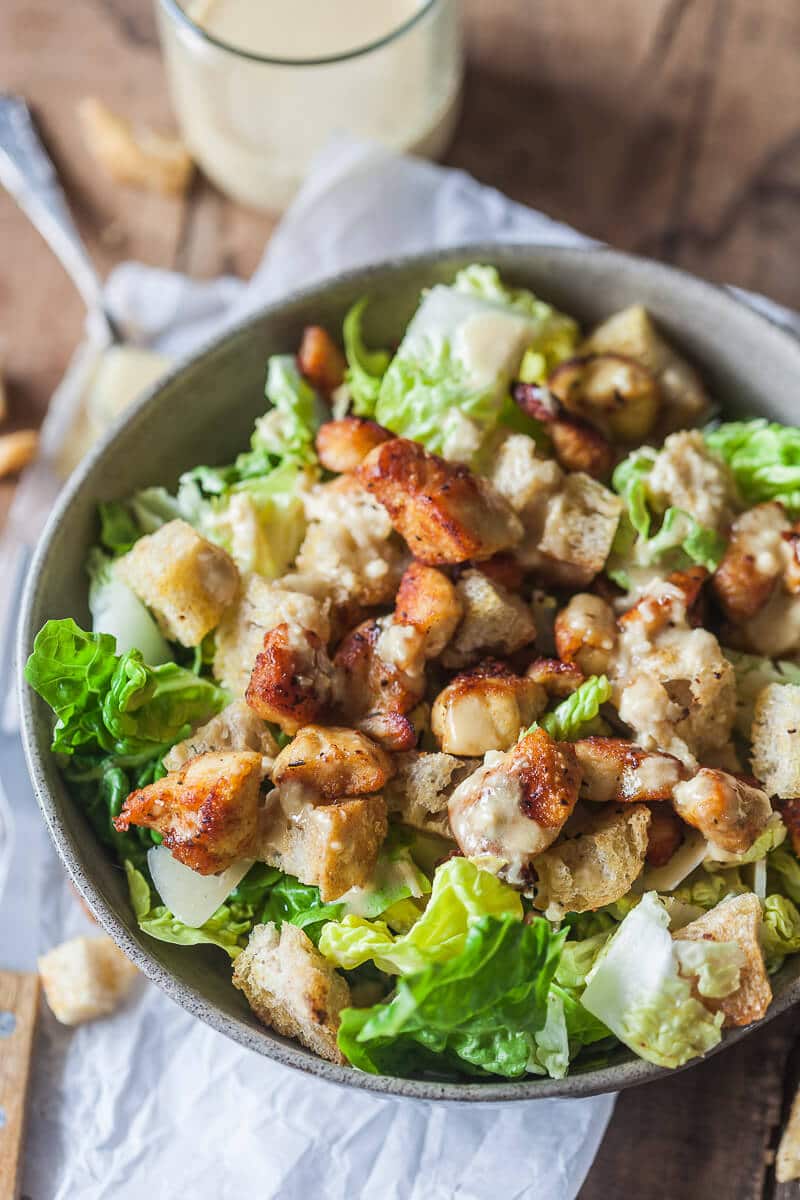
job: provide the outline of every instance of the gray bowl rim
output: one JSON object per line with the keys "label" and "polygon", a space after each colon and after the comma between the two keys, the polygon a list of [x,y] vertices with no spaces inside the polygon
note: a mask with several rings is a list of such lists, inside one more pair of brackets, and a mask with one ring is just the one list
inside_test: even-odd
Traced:
{"label": "gray bowl rim", "polygon": [[[68,509],[106,450],[130,425],[147,418],[157,407],[160,394],[184,373],[193,370],[251,326],[343,283],[360,283],[367,292],[373,279],[384,279],[388,272],[458,261],[488,262],[513,269],[516,253],[540,253],[558,262],[603,257],[620,269],[647,270],[684,286],[688,303],[704,297],[741,318],[743,309],[767,340],[776,339],[797,358],[800,374],[800,341],[782,325],[743,302],[727,287],[706,281],[679,268],[601,245],[562,247],[523,240],[469,243],[388,259],[328,276],[257,308],[183,358],[121,415],[66,481],[38,540],[27,573],[20,612],[16,645],[18,697],[22,738],[30,777],[49,832],[70,879],[102,927],[146,977],[191,1014],[239,1044],[284,1065],[331,1083],[413,1100],[483,1103],[559,1098],[577,1098],[614,1092],[676,1074],[676,1070],[656,1066],[632,1056],[620,1062],[557,1080],[529,1076],[522,1080],[459,1083],[366,1074],[351,1067],[330,1063],[267,1029],[257,1031],[242,1021],[231,1021],[193,986],[176,978],[142,943],[130,936],[81,864],[79,851],[61,820],[57,802],[47,787],[44,764],[51,750],[38,733],[33,694],[24,679],[23,667],[37,630],[33,626],[43,568],[52,541]],[[683,1071],[702,1063],[768,1023],[800,999],[800,972],[773,1001],[765,1018],[749,1026],[728,1031],[720,1043],[702,1058],[692,1060],[677,1070]]]}

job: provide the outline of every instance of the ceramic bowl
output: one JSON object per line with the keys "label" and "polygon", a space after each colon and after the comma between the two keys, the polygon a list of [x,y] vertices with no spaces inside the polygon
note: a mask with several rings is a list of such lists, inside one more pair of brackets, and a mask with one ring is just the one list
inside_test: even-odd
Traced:
{"label": "ceramic bowl", "polygon": [[[84,559],[97,534],[96,502],[122,497],[151,484],[175,485],[181,472],[199,463],[224,464],[245,447],[255,418],[262,412],[265,363],[270,353],[294,351],[306,323],[321,323],[338,332],[348,306],[365,293],[371,297],[367,335],[378,345],[397,341],[423,286],[452,279],[456,270],[470,262],[493,262],[510,281],[526,286],[588,324],[636,301],[645,304],[669,338],[698,365],[713,395],[731,412],[766,415],[790,423],[798,418],[793,406],[800,377],[800,343],[725,291],[665,266],[604,249],[557,249],[534,245],[478,245],[383,264],[342,276],[266,307],[177,368],[123,417],[69,479],[37,547],[28,578],[19,631],[19,659],[24,663],[39,627],[49,618],[72,616],[86,628],[89,619]],[[580,1070],[560,1082],[531,1077],[518,1081],[457,1082],[376,1077],[328,1063],[259,1024],[231,983],[228,959],[213,947],[184,948],[152,940],[138,930],[129,903],[124,874],[98,842],[66,789],[50,751],[51,717],[43,702],[21,681],[20,698],[23,733],[30,774],[52,836],[70,876],[102,926],[148,977],[196,1017],[256,1052],[329,1081],[398,1096],[432,1100],[489,1101],[587,1095],[630,1087],[664,1073],[621,1050],[601,1069]],[[775,978],[771,1018],[800,997],[800,958],[795,958]],[[750,1031],[729,1033],[720,1049]]]}

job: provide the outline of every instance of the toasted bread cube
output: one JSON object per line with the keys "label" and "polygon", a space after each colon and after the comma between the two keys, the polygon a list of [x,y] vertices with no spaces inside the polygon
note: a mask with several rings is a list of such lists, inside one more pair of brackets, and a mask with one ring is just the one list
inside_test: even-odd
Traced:
{"label": "toasted bread cube", "polygon": [[700,430],[682,430],[669,436],[655,459],[647,481],[647,492],[657,510],[663,512],[672,505],[692,515],[701,524],[720,532],[727,532],[733,518],[736,506],[736,488],[730,469],[708,446]]}
{"label": "toasted bread cube", "polygon": [[289,782],[300,783],[329,801],[341,796],[353,796],[377,793],[394,773],[395,767],[389,754],[364,734],[352,729],[340,727],[326,727],[310,724],[303,727],[292,740],[277,756],[272,771],[272,779],[276,786]]}
{"label": "toasted bread cube", "polygon": [[244,701],[238,700],[233,702],[215,717],[195,730],[190,737],[172,747],[162,761],[168,772],[178,770],[191,759],[208,752],[251,751],[262,755],[262,770],[265,775],[278,751],[278,745],[265,722],[258,717]]}
{"label": "toasted bread cube", "polygon": [[135,967],[108,936],[94,937],[78,937],[62,943],[38,959],[38,967],[46,1000],[57,1020],[66,1025],[74,1025],[112,1013],[128,994],[138,973]]}
{"label": "toasted bread cube", "polygon": [[623,501],[597,481],[582,473],[566,475],[562,489],[548,501],[538,552],[542,557],[539,574],[549,583],[569,587],[585,587],[602,569],[608,557],[623,508]]}
{"label": "toasted bread cube", "polygon": [[223,870],[252,850],[257,831],[259,796],[262,773],[262,755],[247,751],[210,752],[188,760],[180,769],[128,795],[114,824],[117,830],[124,833],[131,824],[157,830],[162,835],[163,843],[177,860],[201,874],[214,874]]}
{"label": "toasted bread cube", "polygon": [[656,376],[664,398],[659,427],[662,436],[672,430],[699,424],[707,415],[710,402],[698,373],[660,334],[646,309],[640,305],[634,305],[611,316],[595,329],[580,348],[580,354],[619,354],[630,358],[650,371]]}
{"label": "toasted bread cube", "polygon": [[372,875],[380,848],[388,831],[386,805],[382,795],[343,798],[331,804],[296,803],[296,785],[288,784],[271,794],[272,802],[265,819],[257,857],[308,884],[318,886],[323,902],[333,901],[353,887],[365,887]]}
{"label": "toasted bread cube", "polygon": [[254,574],[245,582],[238,603],[225,614],[215,635],[214,675],[236,698],[244,698],[257,655],[262,651],[266,634],[283,623],[316,633],[324,644],[330,638],[329,604],[303,592],[289,590]]}
{"label": "toasted bread cube", "polygon": [[442,660],[446,667],[461,667],[469,665],[487,654],[508,655],[533,641],[536,636],[535,620],[530,606],[500,583],[494,581],[481,571],[472,569],[464,572],[456,584],[456,593],[463,610],[463,616],[450,643],[445,649]]}
{"label": "toasted bread cube", "polygon": [[767,793],[786,799],[794,798],[800,795],[800,686],[789,684],[768,684],[757,695],[752,732],[752,766],[754,774],[763,784]]}
{"label": "toasted bread cube", "polygon": [[765,1016],[772,999],[772,992],[765,965],[759,937],[763,912],[758,897],[753,893],[745,893],[724,900],[702,916],[674,934],[676,940],[728,942],[737,944],[745,957],[738,989],[722,999],[714,1000],[704,997],[703,1003],[724,1014],[724,1026],[744,1026]]}
{"label": "toasted bread cube", "polygon": [[432,832],[452,839],[447,808],[449,796],[458,784],[479,765],[475,760],[457,757],[446,753],[411,751],[394,756],[398,772],[384,787],[384,795],[389,813],[396,813],[403,823],[426,832]]}
{"label": "toasted bread cube", "polygon": [[565,837],[534,860],[534,868],[538,876],[536,902],[538,908],[578,912],[591,911],[614,902],[627,893],[643,866],[648,847],[649,810],[642,804],[618,806],[605,806],[597,812],[589,814],[581,823],[584,831],[573,837]]}
{"label": "toasted bread cube", "polygon": [[279,931],[273,923],[255,926],[251,934],[247,946],[237,958],[233,972],[233,984],[244,993],[251,1008],[260,1021],[283,1036],[295,1039],[321,1057],[336,1063],[345,1061],[336,1043],[341,1010],[350,1004],[350,990],[346,981],[326,960],[300,928],[285,921]]}
{"label": "toasted bread cube", "polygon": [[138,540],[128,554],[118,560],[115,570],[153,612],[167,637],[188,647],[196,646],[218,625],[226,609],[236,601],[239,590],[239,574],[233,559],[222,549],[203,538],[186,521],[174,520],[166,524],[154,533]]}

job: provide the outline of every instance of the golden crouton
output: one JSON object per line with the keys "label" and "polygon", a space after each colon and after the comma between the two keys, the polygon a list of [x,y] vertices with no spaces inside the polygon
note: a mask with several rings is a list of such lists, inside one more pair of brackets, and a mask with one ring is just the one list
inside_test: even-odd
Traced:
{"label": "golden crouton", "polygon": [[38,966],[45,997],[57,1020],[66,1025],[75,1025],[113,1012],[129,992],[139,972],[108,936],[78,937],[60,944],[38,959]]}
{"label": "golden crouton", "polygon": [[772,993],[761,949],[759,936],[762,918],[761,904],[754,893],[744,893],[724,900],[712,909],[674,934],[676,940],[727,942],[736,943],[745,956],[745,964],[741,971],[739,988],[734,992],[718,1001],[703,997],[703,1003],[717,1011],[724,1012],[724,1026],[744,1026],[765,1016],[772,999]]}
{"label": "golden crouton", "polygon": [[536,906],[543,910],[553,906],[563,912],[581,912],[594,910],[617,900],[627,893],[644,865],[648,844],[649,810],[643,805],[603,807],[591,813],[578,823],[581,830],[576,836],[566,837],[535,858],[533,867],[537,875]]}
{"label": "golden crouton", "polygon": [[118,831],[126,832],[131,824],[157,830],[162,835],[163,843],[177,860],[201,874],[219,873],[251,850],[257,829],[259,794],[262,772],[262,754],[246,751],[210,753],[188,760],[180,769],[129,795],[113,823]]}
{"label": "golden crouton", "polygon": [[168,771],[178,770],[190,759],[209,752],[238,751],[251,751],[262,755],[262,769],[265,774],[278,751],[278,745],[266,724],[241,699],[233,702],[208,722],[195,730],[190,737],[172,747],[162,761]]}
{"label": "golden crouton", "polygon": [[782,1135],[778,1148],[775,1163],[775,1173],[777,1182],[782,1183],[800,1179],[800,1089],[793,1100],[788,1120]]}
{"label": "golden crouton", "polygon": [[471,671],[459,675],[436,697],[431,712],[431,729],[444,753],[476,758],[491,750],[507,750],[516,742],[522,730],[530,726],[547,706],[547,695],[543,687],[531,679],[515,675],[503,662],[489,659]]}
{"label": "golden crouton", "polygon": [[411,751],[395,755],[396,773],[387,783],[383,791],[389,813],[397,814],[403,823],[426,832],[432,832],[452,839],[447,810],[448,798],[459,782],[477,768],[478,762],[444,753]]}
{"label": "golden crouton", "polygon": [[276,786],[289,782],[297,782],[314,791],[328,801],[338,797],[364,795],[379,792],[395,770],[392,760],[383,749],[362,733],[355,730],[341,727],[326,727],[308,724],[304,726],[276,758],[272,771],[272,779]]}
{"label": "golden crouton", "polygon": [[684,770],[679,760],[668,754],[646,750],[623,738],[592,736],[572,743],[582,772],[581,796],[596,802],[626,803],[667,801],[672,798],[674,788],[684,777]]}
{"label": "golden crouton", "polygon": [[597,481],[582,473],[566,475],[561,490],[548,501],[541,536],[537,548],[540,557],[539,576],[546,582],[553,585],[578,588],[586,586],[602,569],[608,557],[623,508],[623,501]]}
{"label": "golden crouton", "polygon": [[353,887],[365,887],[372,877],[378,853],[388,831],[386,804],[381,795],[342,798],[333,803],[316,805],[303,799],[309,794],[289,783],[271,793],[263,820],[257,857],[308,884],[319,886],[322,901],[333,901]]}
{"label": "golden crouton", "polygon": [[736,487],[730,469],[708,446],[700,430],[690,429],[671,434],[656,457],[646,481],[647,492],[655,507],[662,512],[673,505],[690,514],[701,524],[720,532],[726,532],[732,521],[737,505]]}
{"label": "golden crouton", "polygon": [[647,310],[639,304],[614,314],[597,327],[579,348],[580,354],[618,354],[634,360],[655,376],[664,399],[658,430],[662,437],[671,430],[699,424],[707,415],[711,403],[699,375],[689,363],[673,349],[656,328]]}
{"label": "golden crouton", "polygon": [[522,526],[509,505],[487,481],[475,475],[465,465],[449,462],[427,451],[419,444],[407,439],[395,438],[375,448],[358,468],[357,475],[362,484],[384,507],[398,532],[404,537],[415,558],[433,565],[485,559],[516,544],[522,536]]}
{"label": "golden crouton", "polygon": [[[345,357],[328,332],[322,326],[312,325],[304,328],[297,359],[300,372],[312,386],[328,397],[344,380],[346,365]],[[343,468],[329,468],[338,470]]]}
{"label": "golden crouton", "polygon": [[208,633],[218,625],[224,613],[236,600],[239,592],[239,574],[234,562],[224,550],[203,538],[186,521],[174,520],[164,525],[153,534],[140,538],[129,552],[116,563],[116,571],[153,612],[167,637],[189,647],[198,645]]}
{"label": "golden crouton", "polygon": [[233,984],[244,993],[251,1008],[260,1021],[283,1036],[297,1040],[321,1057],[338,1064],[345,1061],[336,1043],[341,1010],[350,1004],[350,991],[347,983],[325,959],[302,930],[289,922],[284,922],[279,931],[273,923],[255,926],[251,934],[247,946],[237,958],[233,972]]}
{"label": "golden crouton", "polygon": [[214,676],[236,697],[243,699],[256,658],[263,648],[265,634],[284,623],[312,631],[327,645],[330,636],[329,603],[299,591],[294,591],[256,575],[247,577],[237,604],[225,614],[215,634]]}
{"label": "golden crouton", "polygon": [[578,794],[580,771],[571,745],[565,742],[557,743],[540,727],[528,733],[507,752],[488,755],[485,763],[458,785],[447,803],[450,825],[461,852],[468,857],[486,857],[492,870],[514,886],[527,889],[535,880],[534,859],[554,842],[574,808]]}
{"label": "golden crouton", "polygon": [[371,450],[384,442],[392,439],[394,435],[372,420],[355,416],[348,416],[340,419],[324,423],[318,431],[315,444],[318,458],[323,467],[332,472],[341,473],[355,470]]}
{"label": "golden crouton", "polygon": [[696,828],[715,846],[728,853],[741,854],[749,850],[770,821],[772,810],[769,797],[765,791],[721,770],[703,767],[690,779],[675,786],[673,792],[673,803],[676,811],[683,821]]}
{"label": "golden crouton", "polygon": [[536,627],[532,610],[521,597],[514,595],[501,584],[491,579],[480,570],[470,569],[463,573],[456,583],[456,593],[463,611],[463,617],[442,657],[443,664],[448,667],[465,667],[488,654],[502,656],[507,655],[533,642],[536,636]]}
{"label": "golden crouton", "polygon": [[166,195],[182,195],[188,187],[193,171],[193,162],[185,146],[177,137],[157,132],[147,127],[137,130],[126,120],[113,112],[97,98],[85,97],[78,106],[78,114],[84,139],[91,154],[116,182],[161,192]]}
{"label": "golden crouton", "polygon": [[769,684],[757,695],[752,733],[752,769],[769,794],[788,799],[800,796],[800,686],[787,684]]}
{"label": "golden crouton", "polygon": [[262,719],[277,724],[286,734],[293,734],[304,725],[320,719],[327,709],[332,694],[333,668],[324,645],[315,632],[283,622],[265,635],[262,648],[256,657],[245,696],[246,702]]}

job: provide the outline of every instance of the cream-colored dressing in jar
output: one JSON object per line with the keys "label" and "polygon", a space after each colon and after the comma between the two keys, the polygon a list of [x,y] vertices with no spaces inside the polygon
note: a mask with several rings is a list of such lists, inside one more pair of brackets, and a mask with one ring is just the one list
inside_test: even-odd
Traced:
{"label": "cream-colored dressing in jar", "polygon": [[301,181],[311,159],[335,131],[378,140],[394,148],[434,157],[445,149],[457,119],[462,73],[462,51],[457,0],[248,0],[187,0],[177,12],[174,0],[160,0],[159,17],[173,100],[189,149],[207,175],[234,198],[257,208],[284,208]]}

